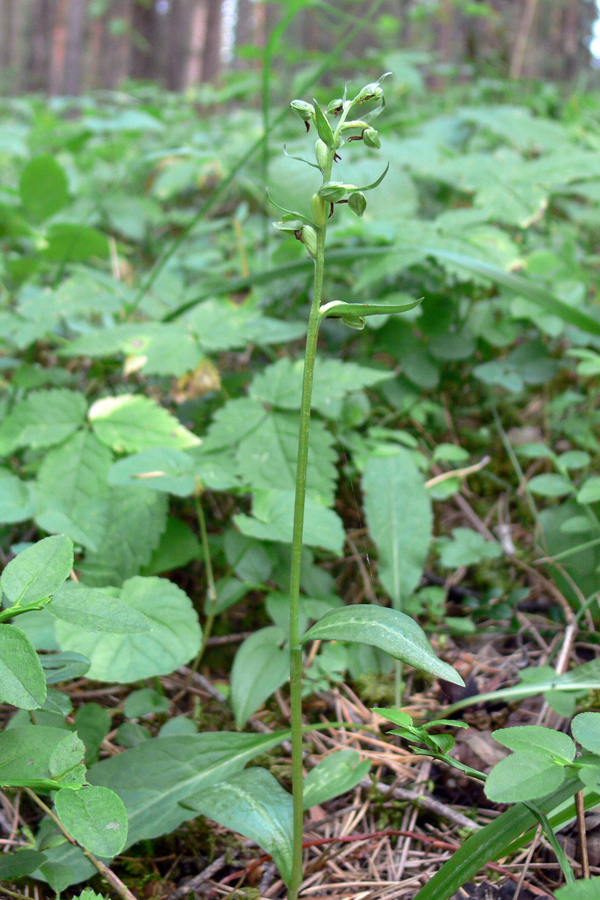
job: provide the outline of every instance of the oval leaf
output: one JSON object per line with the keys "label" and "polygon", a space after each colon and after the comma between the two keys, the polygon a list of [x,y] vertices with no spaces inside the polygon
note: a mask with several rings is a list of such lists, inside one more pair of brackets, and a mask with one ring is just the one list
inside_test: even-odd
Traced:
{"label": "oval leaf", "polygon": [[30,710],[39,708],[46,700],[46,682],[41,664],[36,650],[23,631],[15,626],[3,624],[0,627],[0,702],[9,703],[20,708]]}
{"label": "oval leaf", "polygon": [[124,803],[115,792],[105,787],[85,785],[78,791],[61,790],[57,793],[55,801],[56,812],[61,822],[67,830],[84,848],[101,857],[112,857],[121,852],[127,841],[127,813]]}
{"label": "oval leaf", "polygon": [[0,580],[0,585],[10,602],[26,605],[43,600],[55,592],[67,578],[73,566],[73,545],[70,539],[64,535],[56,535],[42,540],[23,551],[5,567]]}
{"label": "oval leaf", "polygon": [[463,679],[453,667],[437,658],[425,634],[418,624],[408,616],[396,610],[372,605],[361,604],[330,610],[300,639],[303,644],[310,640],[333,640],[352,641],[376,646],[393,656],[416,668],[456,684],[464,685]]}
{"label": "oval leaf", "polygon": [[600,753],[600,714],[596,712],[585,712],[578,715],[574,718],[571,726],[572,734],[576,741],[586,749],[594,753]]}
{"label": "oval leaf", "polygon": [[116,599],[105,591],[73,583],[67,583],[57,592],[47,610],[57,618],[67,621],[88,631],[123,634],[148,632],[152,630],[151,623],[144,614],[131,606]]}
{"label": "oval leaf", "polygon": [[187,799],[181,805],[195,810],[224,826],[254,841],[272,857],[285,883],[289,885],[291,876],[293,831],[293,807],[292,798],[268,771],[259,767],[253,767],[242,772],[227,781],[215,785]]}
{"label": "oval leaf", "polygon": [[533,750],[525,750],[510,755],[502,760],[492,769],[485,782],[484,791],[487,797],[494,802],[511,803],[536,799],[542,797],[559,788],[566,776],[566,771],[563,765],[555,763],[551,757]]}
{"label": "oval leaf", "polygon": [[369,759],[361,762],[359,753],[355,750],[348,749],[332,753],[326,757],[308,773],[303,782],[303,806],[305,810],[339,796],[357,786],[363,778],[367,776],[371,765]]}

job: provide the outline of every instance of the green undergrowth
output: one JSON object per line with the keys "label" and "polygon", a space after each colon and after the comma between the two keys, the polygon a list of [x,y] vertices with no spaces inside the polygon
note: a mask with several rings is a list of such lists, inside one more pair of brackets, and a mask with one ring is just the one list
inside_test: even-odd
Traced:
{"label": "green undergrowth", "polygon": [[[313,267],[301,228],[274,232],[272,202],[309,218],[319,173],[302,163],[307,139],[302,121],[274,114],[268,137],[268,176],[258,152],[238,166],[255,142],[258,151],[264,121],[249,102],[220,110],[147,88],[49,103],[30,97],[0,102],[0,546],[5,561],[28,551],[54,575],[30,590],[5,567],[1,639],[33,655],[27,684],[0,683],[6,748],[13,728],[43,727],[54,752],[76,730],[80,746],[62,768],[49,759],[34,777],[49,792],[74,771],[122,799],[128,837],[96,855],[108,859],[132,844],[169,834],[199,814],[182,805],[190,766],[197,789],[235,774],[288,737],[256,734],[247,723],[289,680],[289,578],[304,339]],[[420,72],[408,56],[386,82],[386,115],[378,126],[383,147],[340,148],[339,176],[355,185],[373,185],[389,162],[389,171],[358,218],[337,202],[328,226],[326,304],[356,304],[356,314],[323,319],[315,366],[299,613],[301,633],[345,604],[375,603],[414,616],[450,663],[477,632],[517,632],[520,605],[533,601],[533,580],[519,564],[538,565],[565,598],[544,608],[546,633],[576,621],[589,648],[597,645],[597,572],[600,565],[600,457],[598,267],[600,260],[600,166],[597,94],[562,97],[554,90],[481,81],[443,98],[427,93]],[[304,673],[306,702],[344,679],[361,686],[366,703],[401,702],[401,678],[382,649],[359,643],[323,641]],[[44,879],[59,892],[90,877],[93,865],[46,820],[26,841],[31,855],[14,876]],[[189,665],[223,685],[229,706],[225,726],[192,702],[176,715],[159,678]],[[543,692],[561,715],[572,716],[598,682],[598,673],[557,685],[546,670],[520,688]],[[71,701],[65,681],[84,677],[95,683],[128,685],[117,707]],[[107,759],[100,746],[115,724],[121,754]],[[232,736],[231,742],[197,747],[219,727]],[[251,631],[243,641],[218,646],[208,638]],[[97,631],[86,630],[82,606],[103,622]],[[24,787],[17,770],[4,781],[9,792]],[[455,513],[461,491],[474,516]],[[378,303],[382,311],[364,320],[360,309]],[[456,589],[445,589],[454,573],[462,573]],[[414,306],[399,318],[385,309]],[[143,771],[138,792],[129,782]]]}

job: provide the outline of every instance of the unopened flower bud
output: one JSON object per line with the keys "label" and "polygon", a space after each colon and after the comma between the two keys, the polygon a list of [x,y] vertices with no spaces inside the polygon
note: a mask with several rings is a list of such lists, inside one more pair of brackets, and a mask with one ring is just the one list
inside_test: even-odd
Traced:
{"label": "unopened flower bud", "polygon": [[360,191],[356,191],[350,195],[348,202],[350,208],[357,216],[361,217],[365,211],[367,204],[366,196]]}
{"label": "unopened flower bud", "polygon": [[314,229],[308,225],[304,225],[301,231],[301,238],[300,238],[307,248],[310,255],[315,258],[317,254],[317,235]]}
{"label": "unopened flower bud", "polygon": [[319,138],[316,142],[315,149],[315,155],[318,166],[323,172],[329,164],[330,156],[330,151],[324,141]]}
{"label": "unopened flower bud", "polygon": [[341,200],[347,195],[348,186],[340,182],[329,181],[324,183],[318,191],[319,196],[325,200],[333,203]]}
{"label": "unopened flower bud", "polygon": [[379,136],[377,130],[369,126],[363,133],[362,137],[365,145],[372,148],[379,149],[381,148],[381,144]]}
{"label": "unopened flower bud", "polygon": [[371,83],[365,86],[354,99],[352,103],[360,103],[375,100],[379,100],[383,98],[383,90],[379,83],[375,82],[376,83]]}
{"label": "unopened flower bud", "polygon": [[311,196],[311,208],[313,220],[316,226],[322,227],[326,223],[328,214],[328,205],[322,197],[316,193]]}
{"label": "unopened flower bud", "polygon": [[314,105],[302,100],[294,100],[289,104],[297,116],[305,122],[307,131],[310,129],[310,122],[314,121],[315,113]]}
{"label": "unopened flower bud", "polygon": [[339,115],[343,108],[344,100],[341,98],[337,98],[329,103],[326,109],[327,113],[331,113],[335,116]]}

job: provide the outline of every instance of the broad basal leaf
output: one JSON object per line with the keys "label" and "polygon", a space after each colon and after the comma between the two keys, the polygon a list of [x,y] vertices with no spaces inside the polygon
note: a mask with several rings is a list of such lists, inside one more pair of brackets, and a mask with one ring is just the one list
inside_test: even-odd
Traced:
{"label": "broad basal leaf", "polygon": [[116,793],[106,787],[85,785],[78,791],[58,791],[55,800],[55,810],[62,824],[78,843],[95,855],[101,857],[112,857],[118,854],[126,844],[127,834],[127,813],[124,803]]}
{"label": "broad basal leaf", "polygon": [[65,443],[48,452],[41,465],[38,476],[36,521],[42,529],[52,532],[62,532],[91,550],[98,549],[104,536],[108,521],[109,508],[108,504],[109,490],[107,479],[112,457],[110,450],[89,432],[82,431],[75,434]]}
{"label": "broad basal leaf", "polygon": [[492,801],[507,803],[531,800],[543,797],[560,787],[566,776],[565,766],[555,762],[549,753],[541,753],[536,749],[518,751],[504,758],[493,768],[487,777],[484,788],[486,796]]}
{"label": "broad basal leaf", "polygon": [[313,640],[351,641],[376,646],[398,659],[416,668],[456,684],[463,685],[463,680],[453,667],[437,658],[425,634],[418,624],[409,617],[396,610],[374,605],[358,604],[329,611],[302,636],[301,643]]}
{"label": "broad basal leaf", "polygon": [[42,222],[53,215],[67,205],[69,201],[68,180],[64,170],[55,157],[49,154],[43,154],[31,158],[22,170],[19,185],[19,191],[22,203],[29,217],[37,222]]}
{"label": "broad basal leaf", "polygon": [[42,705],[46,697],[46,682],[37,652],[25,634],[15,625],[0,624],[0,702],[14,705],[23,709],[36,709]]}
{"label": "broad basal leaf", "polygon": [[56,535],[37,542],[15,557],[5,568],[0,578],[0,587],[10,602],[23,606],[43,600],[56,592],[69,575],[73,566],[73,545],[69,538],[64,535]]}
{"label": "broad basal leaf", "polygon": [[242,728],[250,716],[279,688],[289,679],[290,659],[289,650],[282,647],[285,636],[282,630],[274,625],[256,631],[242,643],[237,652],[231,672],[231,700],[235,715],[237,728]]}
{"label": "broad basal leaf", "polygon": [[201,441],[183,426],[176,418],[150,398],[140,395],[125,394],[114,397],[107,397],[94,403],[89,412],[89,418],[96,434],[100,440],[118,452],[136,452],[155,446],[182,448],[198,445]]}
{"label": "broad basal leaf", "polygon": [[0,455],[8,455],[20,447],[29,446],[35,448],[51,446],[63,441],[83,424],[87,409],[87,403],[83,394],[63,389],[33,391],[23,400],[16,404],[0,425]]}
{"label": "broad basal leaf", "polygon": [[293,798],[265,768],[251,767],[222,782],[189,797],[181,804],[186,808],[191,809],[252,840],[272,857],[284,882],[289,885],[291,877],[293,846]]}
{"label": "broad basal leaf", "polygon": [[196,655],[200,647],[201,631],[197,616],[187,595],[173,583],[158,577],[135,577],[125,582],[120,592],[120,601],[148,619],[152,629],[149,633],[120,635],[91,633],[64,621],[57,620],[55,630],[61,649],[79,652],[91,660],[88,677],[93,680],[125,683],[172,672]]}
{"label": "broad basal leaf", "polygon": [[369,530],[379,552],[378,578],[396,607],[400,606],[418,585],[428,553],[431,536],[432,523],[431,502],[424,485],[423,478],[409,452],[400,447],[397,455],[389,457],[371,457],[366,463],[362,480],[364,498],[363,502]]}
{"label": "broad basal leaf", "polygon": [[[179,802],[204,788],[225,780],[239,771],[256,756],[269,750],[290,737],[289,730],[268,735],[244,734],[233,732],[217,732],[148,739],[134,748],[95,764],[88,772],[89,783],[103,786],[115,791],[125,803],[129,825],[125,848],[145,839],[150,839],[173,832],[181,823],[195,817],[196,813],[183,808]],[[73,866],[75,870],[72,883],[88,877],[94,870],[78,848],[65,845],[47,851],[49,858]]]}

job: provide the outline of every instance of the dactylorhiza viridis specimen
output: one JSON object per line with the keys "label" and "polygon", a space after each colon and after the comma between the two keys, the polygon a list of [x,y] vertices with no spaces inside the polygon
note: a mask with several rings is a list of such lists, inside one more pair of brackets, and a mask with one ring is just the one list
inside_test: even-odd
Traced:
{"label": "dactylorhiza viridis specimen", "polygon": [[290,698],[292,728],[293,846],[291,874],[287,880],[289,900],[296,900],[302,877],[303,787],[302,754],[302,696],[303,644],[312,639],[360,641],[371,644],[416,667],[461,684],[461,677],[447,664],[438,660],[420,627],[407,616],[395,610],[376,605],[355,605],[332,610],[302,636],[299,625],[299,603],[302,545],[306,491],[310,415],[313,377],[319,326],[326,316],[340,317],[350,327],[363,329],[367,315],[399,313],[415,307],[421,301],[415,300],[403,305],[380,303],[349,303],[337,300],[322,304],[326,230],[337,205],[347,204],[355,215],[363,216],[367,205],[366,192],[378,186],[388,172],[389,164],[373,183],[361,186],[332,179],[333,166],[340,161],[339,149],[346,145],[361,143],[370,148],[380,149],[379,132],[369,123],[384,110],[383,77],[368,84],[351,99],[346,95],[333,101],[323,110],[318,102],[293,101],[290,106],[305,124],[307,132],[313,125],[317,133],[314,162],[301,160],[321,172],[322,184],[312,195],[310,202],[312,217],[278,207],[284,214],[275,227],[281,231],[292,234],[305,245],[314,262],[314,283],[307,333],[300,418],[290,580]]}

